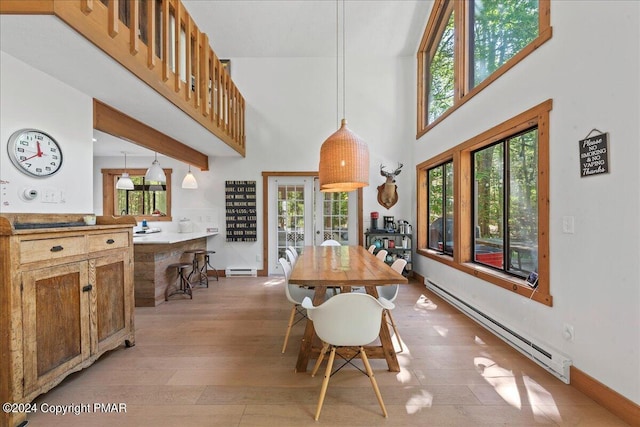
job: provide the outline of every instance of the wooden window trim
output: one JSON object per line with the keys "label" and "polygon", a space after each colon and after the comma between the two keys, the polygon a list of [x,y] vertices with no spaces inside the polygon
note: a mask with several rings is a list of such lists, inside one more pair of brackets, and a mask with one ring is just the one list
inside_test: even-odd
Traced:
{"label": "wooden window trim", "polygon": [[472,98],[528,56],[552,37],[552,28],[550,22],[550,0],[539,0],[539,33],[537,37],[495,71],[482,82],[473,88],[469,88],[470,84],[467,71],[469,58],[468,51],[469,41],[467,23],[469,2],[454,2],[455,23],[454,74],[454,100],[452,106],[431,123],[426,123],[426,85],[428,84],[426,58],[429,53],[439,41],[438,37],[440,24],[450,9],[452,0],[436,0],[424,32],[417,55],[418,68],[417,97],[417,140]]}
{"label": "wooden window trim", "polygon": [[[115,187],[117,180],[125,171],[132,176],[142,176],[146,174],[146,169],[131,169],[102,169],[103,181],[102,185],[103,189],[103,215],[119,216],[115,211]],[[171,179],[172,169],[163,169],[167,179],[166,184],[167,190],[167,209],[166,216],[136,215],[135,217],[137,221],[147,220],[154,221],[172,221],[171,210]]]}
{"label": "wooden window trim", "polygon": [[[416,166],[417,193],[417,254],[439,262],[503,288],[551,307],[553,301],[550,291],[549,235],[549,117],[553,100],[548,100]],[[539,282],[535,292],[525,284],[525,280],[483,266],[472,261],[473,230],[472,217],[472,152],[530,128],[537,127],[538,131],[538,262]],[[428,195],[427,170],[446,162],[453,159],[454,177],[454,253],[453,257],[428,248],[427,242],[428,232]]]}

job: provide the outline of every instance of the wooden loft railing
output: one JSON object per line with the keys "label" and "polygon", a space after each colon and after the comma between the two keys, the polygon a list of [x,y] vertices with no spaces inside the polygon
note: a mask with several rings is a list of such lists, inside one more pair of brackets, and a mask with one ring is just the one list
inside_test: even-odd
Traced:
{"label": "wooden loft railing", "polygon": [[207,35],[199,30],[180,0],[0,0],[0,13],[23,14],[54,14],[113,58],[243,156],[245,155],[245,102],[226,69],[209,45]]}

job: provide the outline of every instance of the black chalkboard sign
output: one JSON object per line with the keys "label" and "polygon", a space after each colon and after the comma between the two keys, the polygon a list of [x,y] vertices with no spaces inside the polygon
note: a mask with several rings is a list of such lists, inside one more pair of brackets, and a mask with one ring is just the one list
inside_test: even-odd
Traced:
{"label": "black chalkboard sign", "polygon": [[226,240],[229,242],[255,242],[257,238],[256,194],[256,181],[225,181],[226,205]]}
{"label": "black chalkboard sign", "polygon": [[581,177],[590,176],[609,172],[608,157],[608,133],[602,133],[579,141],[580,163],[580,167]]}

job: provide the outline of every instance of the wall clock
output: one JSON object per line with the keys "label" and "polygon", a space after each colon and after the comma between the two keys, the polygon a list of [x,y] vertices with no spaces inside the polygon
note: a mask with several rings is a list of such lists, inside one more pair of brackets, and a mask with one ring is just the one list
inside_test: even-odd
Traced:
{"label": "wall clock", "polygon": [[63,159],[62,151],[57,141],[45,132],[35,129],[22,129],[13,133],[9,138],[7,148],[9,157],[12,163],[22,172],[33,177],[43,178],[48,177],[56,173],[61,167]]}

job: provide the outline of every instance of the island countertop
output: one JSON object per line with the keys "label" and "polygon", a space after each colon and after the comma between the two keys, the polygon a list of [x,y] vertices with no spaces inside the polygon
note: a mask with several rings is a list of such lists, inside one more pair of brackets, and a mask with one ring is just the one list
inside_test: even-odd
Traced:
{"label": "island countertop", "polygon": [[217,235],[219,232],[212,232],[200,231],[184,233],[165,231],[161,231],[161,232],[145,234],[133,234],[133,241],[134,245],[143,244],[145,245],[150,244],[171,244],[178,243],[201,238],[204,238]]}

